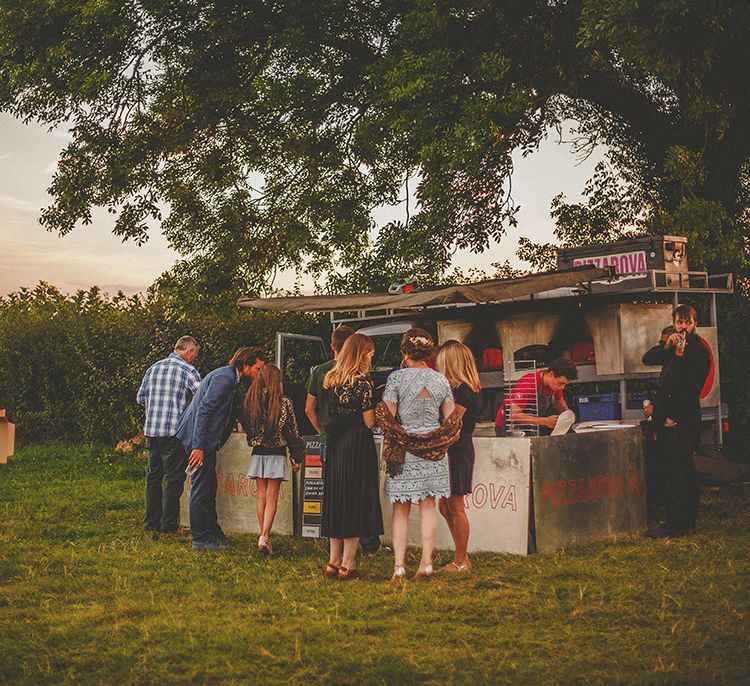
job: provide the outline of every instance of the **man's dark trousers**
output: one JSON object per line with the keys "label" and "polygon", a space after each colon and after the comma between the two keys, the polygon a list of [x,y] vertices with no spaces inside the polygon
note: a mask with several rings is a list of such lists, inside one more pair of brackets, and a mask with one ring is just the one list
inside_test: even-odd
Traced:
{"label": "man's dark trousers", "polygon": [[147,437],[148,457],[148,469],[146,481],[145,498],[146,512],[144,526],[145,530],[162,531],[174,531],[178,528],[180,500],[183,490],[187,458],[181,445],[175,437]]}
{"label": "man's dark trousers", "polygon": [[699,509],[700,493],[694,463],[693,449],[690,441],[681,434],[678,428],[661,427],[658,437],[659,455],[665,475],[664,497],[666,513],[666,524],[670,532],[674,534],[688,533],[695,528]]}
{"label": "man's dark trousers", "polygon": [[216,542],[217,529],[216,514],[216,499],[217,487],[216,464],[216,453],[205,452],[202,467],[193,473],[191,482],[190,499],[190,515],[191,531],[193,543],[203,543]]}

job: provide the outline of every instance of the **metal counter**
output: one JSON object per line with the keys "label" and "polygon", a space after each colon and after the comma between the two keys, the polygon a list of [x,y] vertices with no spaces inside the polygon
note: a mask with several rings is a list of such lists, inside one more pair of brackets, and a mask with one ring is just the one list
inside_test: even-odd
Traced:
{"label": "metal counter", "polygon": [[[646,529],[644,466],[640,428],[636,426],[623,425],[612,429],[550,437],[510,438],[477,435],[473,438],[476,454],[473,493],[464,497],[471,528],[470,551],[488,551],[521,554],[537,551],[550,552],[565,546],[604,539],[620,533]],[[217,514],[224,530],[258,534],[255,506],[255,483],[246,476],[250,453],[243,434],[233,434],[217,456],[218,489],[217,494]],[[274,531],[279,534],[293,534],[294,514],[305,511],[304,497],[297,492],[298,508],[293,503],[291,482],[282,484]],[[410,545],[419,545],[419,507],[413,504],[408,535]],[[439,526],[437,549],[452,549],[452,541],[445,521],[438,514]],[[391,505],[383,499],[384,467],[381,463],[381,503],[384,517],[385,541],[389,540]],[[189,480],[181,502],[181,524],[189,525]],[[310,468],[319,469],[318,455],[310,455]],[[318,532],[306,526],[305,535],[310,536]],[[302,531],[301,518],[296,527],[298,534]],[[488,432],[481,426],[478,434]]]}

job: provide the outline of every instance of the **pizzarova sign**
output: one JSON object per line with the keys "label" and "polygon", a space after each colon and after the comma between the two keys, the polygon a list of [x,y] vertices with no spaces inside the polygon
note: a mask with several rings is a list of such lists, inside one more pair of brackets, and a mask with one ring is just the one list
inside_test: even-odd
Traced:
{"label": "pizzarova sign", "polygon": [[646,254],[644,250],[610,254],[606,255],[576,258],[573,261],[573,266],[578,267],[578,266],[591,265],[600,268],[614,267],[619,276],[630,277],[641,276],[647,273],[646,260]]}

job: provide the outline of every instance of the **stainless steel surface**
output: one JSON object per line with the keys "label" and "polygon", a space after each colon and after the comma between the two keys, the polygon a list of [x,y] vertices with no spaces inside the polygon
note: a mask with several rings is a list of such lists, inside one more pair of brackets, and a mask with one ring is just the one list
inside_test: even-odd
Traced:
{"label": "stainless steel surface", "polygon": [[667,304],[620,304],[619,309],[619,324],[623,355],[622,366],[624,372],[651,372],[659,370],[642,364],[641,359],[644,353],[659,342],[662,329],[672,323],[672,307]]}

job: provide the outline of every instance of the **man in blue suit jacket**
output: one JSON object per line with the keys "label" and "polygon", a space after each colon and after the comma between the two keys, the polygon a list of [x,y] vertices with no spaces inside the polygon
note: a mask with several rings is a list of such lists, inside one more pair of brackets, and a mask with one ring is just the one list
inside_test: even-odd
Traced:
{"label": "man in blue suit jacket", "polygon": [[227,366],[220,367],[207,374],[199,386],[192,401],[180,418],[176,435],[189,458],[188,465],[197,470],[193,473],[190,495],[190,524],[194,549],[215,550],[220,548],[216,537],[224,537],[217,521],[216,510],[216,453],[230,435],[236,420],[234,409],[235,389],[241,379],[253,380],[265,363],[263,352],[258,347],[244,347],[237,350]]}

